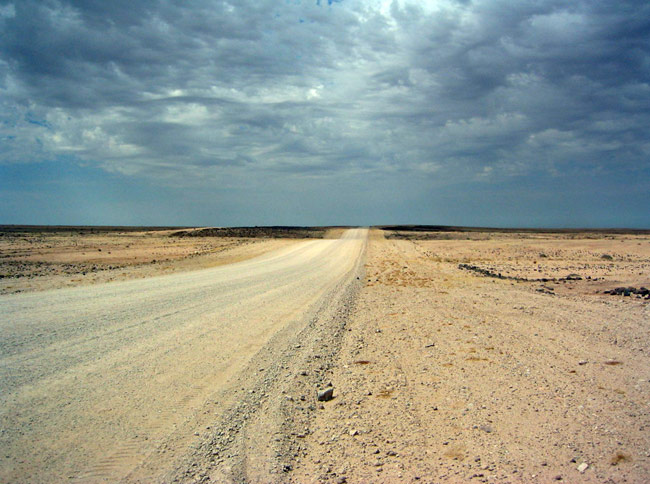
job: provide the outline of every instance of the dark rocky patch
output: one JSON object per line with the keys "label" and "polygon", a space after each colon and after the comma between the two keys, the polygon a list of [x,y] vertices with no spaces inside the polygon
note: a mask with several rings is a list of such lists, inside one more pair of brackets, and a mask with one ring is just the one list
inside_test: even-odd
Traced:
{"label": "dark rocky patch", "polygon": [[640,287],[638,288],[629,286],[631,287],[619,287],[609,290],[605,290],[604,293],[605,294],[615,295],[627,297],[634,295],[638,297],[645,297],[646,299],[650,299],[650,290],[644,287]]}
{"label": "dark rocky patch", "polygon": [[549,282],[553,282],[576,281],[583,280],[582,276],[574,273],[562,278],[536,278],[532,279],[513,276],[505,276],[499,273],[473,265],[462,263],[458,265],[458,269],[470,271],[482,276],[506,280],[511,280],[523,282],[540,282],[544,283]]}

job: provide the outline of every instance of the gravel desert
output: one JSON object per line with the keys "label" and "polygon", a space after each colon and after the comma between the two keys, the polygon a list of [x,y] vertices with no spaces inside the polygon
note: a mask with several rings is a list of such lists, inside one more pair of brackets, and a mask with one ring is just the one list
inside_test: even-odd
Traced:
{"label": "gravel desert", "polygon": [[240,231],[81,229],[44,230],[9,227],[0,236],[0,363],[0,482],[512,482],[563,482],[644,483],[650,478],[650,237],[647,232],[441,230],[401,227],[281,231]]}

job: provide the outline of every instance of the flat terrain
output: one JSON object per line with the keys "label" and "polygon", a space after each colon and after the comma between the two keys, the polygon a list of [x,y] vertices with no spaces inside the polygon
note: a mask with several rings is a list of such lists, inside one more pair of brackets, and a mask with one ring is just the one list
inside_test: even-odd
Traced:
{"label": "flat terrain", "polygon": [[[644,483],[650,479],[650,301],[641,289],[650,287],[650,234],[639,233],[397,230],[366,230],[345,232],[342,239],[299,240],[250,237],[250,233],[175,237],[163,232],[119,235],[139,238],[129,247],[140,254],[129,281],[117,281],[121,269],[102,270],[116,281],[90,283],[77,273],[37,274],[6,279],[13,284],[30,281],[25,293],[0,296],[2,311],[0,481],[42,482],[567,482]],[[40,262],[56,264],[46,246],[57,245],[42,234]],[[335,390],[332,401],[317,401],[316,393],[331,384]],[[96,249],[84,236],[69,239]],[[121,253],[101,244],[102,252]],[[67,242],[69,257],[79,257]],[[39,291],[41,287],[79,286]],[[615,295],[604,292],[625,287]]]}
{"label": "flat terrain", "polygon": [[[648,299],[605,294],[601,291],[621,285],[650,287],[650,236],[575,234],[432,234],[412,240],[395,232],[372,232],[366,264],[366,282],[344,336],[342,346],[328,375],[335,388],[335,398],[309,422],[290,480],[294,482],[563,482],[648,482],[650,475],[650,314]],[[535,279],[559,279],[575,272],[581,280],[532,282],[487,277],[457,267],[464,262],[499,273]]]}
{"label": "flat terrain", "polygon": [[0,294],[32,291],[149,277],[165,273],[173,273],[228,264],[258,256],[264,253],[284,247],[304,238],[339,238],[343,229],[316,229],[282,230],[282,238],[272,237],[277,231],[251,228],[245,229],[175,229],[163,228],[155,229],[112,227],[78,227],[0,226]]}
{"label": "flat terrain", "polygon": [[[142,475],[143,482],[161,478],[160,473],[171,468],[178,451],[186,449],[213,422],[248,395],[253,395],[261,380],[271,384],[268,365],[281,363],[280,355],[300,342],[296,339],[318,311],[337,305],[358,272],[366,240],[365,230],[349,230],[341,239],[296,242],[285,248],[246,261],[225,266],[129,281],[2,296],[0,300],[3,317],[0,323],[0,417],[2,460],[0,475],[1,482],[38,482],[78,480],[84,482],[113,481]],[[265,361],[262,350],[273,348],[273,361]],[[251,379],[246,372],[252,362],[255,378]],[[243,388],[238,385],[242,378],[247,382]]]}

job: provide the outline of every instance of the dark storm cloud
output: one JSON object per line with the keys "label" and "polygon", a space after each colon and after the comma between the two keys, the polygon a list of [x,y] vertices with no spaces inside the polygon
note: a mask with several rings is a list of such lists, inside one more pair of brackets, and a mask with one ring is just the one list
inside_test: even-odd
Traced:
{"label": "dark storm cloud", "polygon": [[67,156],[113,171],[155,177],[172,173],[202,182],[218,182],[221,177],[307,176],[358,177],[373,175],[427,177],[439,184],[463,178],[485,179],[539,172],[577,174],[618,170],[648,170],[650,110],[650,5],[645,2],[483,1],[470,2],[350,1],[159,1],[24,0],[0,3],[0,117],[1,159],[6,162],[28,162]]}

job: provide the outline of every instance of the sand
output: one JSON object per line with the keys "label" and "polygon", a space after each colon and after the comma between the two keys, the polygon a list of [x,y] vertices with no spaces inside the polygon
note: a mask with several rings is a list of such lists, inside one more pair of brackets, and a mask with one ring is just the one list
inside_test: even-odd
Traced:
{"label": "sand", "polygon": [[[381,233],[373,232],[369,246],[366,281],[329,377],[334,385],[336,398],[326,403],[311,422],[290,482],[647,482],[650,477],[650,313],[647,299],[602,294],[603,289],[621,285],[650,285],[650,239],[646,236],[585,236],[506,234],[466,234],[471,240],[384,240]],[[533,278],[555,278],[578,272],[583,280],[554,283],[522,282],[486,277],[458,269],[458,263],[472,263],[498,272]],[[612,255],[612,260],[602,260],[602,254]],[[553,290],[539,292],[544,285]]]}
{"label": "sand", "polygon": [[[366,250],[352,270],[305,314],[265,343],[246,363],[239,362],[228,379],[235,392],[175,407],[192,424],[162,435],[147,455],[119,470],[124,482],[377,482],[647,482],[650,477],[650,310],[644,297],[605,294],[614,287],[650,287],[650,236],[644,234],[497,232],[412,233],[372,229]],[[292,248],[296,240],[205,238],[168,239],[165,234],[104,235],[102,241],[49,239],[46,235],[13,254],[2,244],[3,261],[31,260],[52,264],[101,264],[100,276],[45,272],[2,280],[0,287],[6,292],[95,284],[118,278],[147,278],[167,272],[191,274],[193,270]],[[316,393],[332,383],[334,399],[318,402]],[[68,476],[52,476],[53,483],[65,480]],[[285,296],[282,303],[289,310],[292,304]],[[195,427],[195,435],[181,435]],[[122,259],[102,259],[119,254]]]}
{"label": "sand", "polygon": [[76,230],[70,228],[45,230],[44,226],[26,229],[0,232],[0,294],[36,291],[150,277],[156,275],[194,270],[238,262],[290,245],[299,239],[270,239],[231,237],[174,237],[170,235],[178,230],[115,230],[83,228]]}

